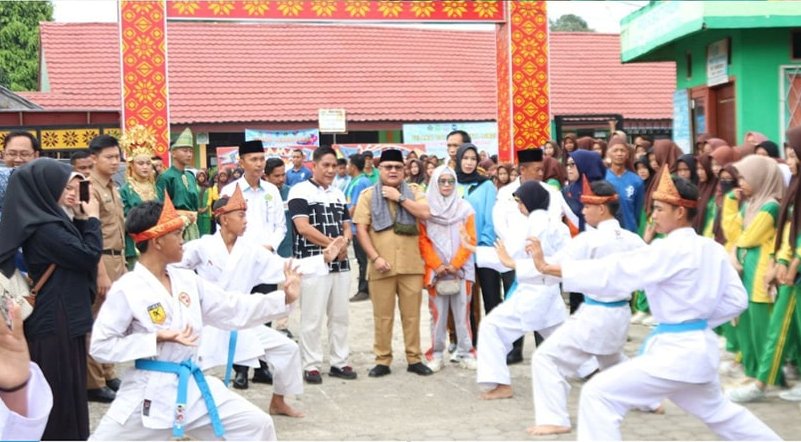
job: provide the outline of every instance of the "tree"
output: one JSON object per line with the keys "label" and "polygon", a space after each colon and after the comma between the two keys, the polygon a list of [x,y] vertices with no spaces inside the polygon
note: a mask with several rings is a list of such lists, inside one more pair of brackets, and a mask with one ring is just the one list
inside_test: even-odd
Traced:
{"label": "tree", "polygon": [[579,32],[595,32],[593,29],[589,28],[587,22],[580,17],[574,14],[566,14],[561,16],[555,21],[549,19],[549,27],[550,31]]}
{"label": "tree", "polygon": [[14,91],[36,90],[38,86],[39,62],[39,22],[53,20],[53,4],[49,1],[23,1],[21,2],[0,2],[0,84]]}

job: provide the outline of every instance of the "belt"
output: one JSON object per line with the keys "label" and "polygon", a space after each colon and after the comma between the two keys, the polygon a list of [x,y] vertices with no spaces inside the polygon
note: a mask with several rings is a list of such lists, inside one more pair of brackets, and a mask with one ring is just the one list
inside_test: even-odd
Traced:
{"label": "belt", "polygon": [[518,284],[516,279],[515,279],[512,284],[509,288],[504,295],[504,299],[503,300],[504,302],[509,300],[514,294],[516,292],[518,288]]}
{"label": "belt", "polygon": [[657,335],[667,333],[679,333],[704,330],[708,328],[708,322],[704,319],[699,319],[697,320],[693,320],[681,323],[661,323],[657,325],[645,339],[642,344],[640,349],[639,354],[643,353],[648,342],[652,338]]}
{"label": "belt", "polygon": [[224,383],[227,388],[231,378],[231,374],[233,366],[234,359],[236,346],[237,343],[238,331],[231,331],[229,335],[229,341],[228,354],[224,378]]}
{"label": "belt", "polygon": [[193,377],[200,391],[206,405],[215,435],[221,439],[224,434],[224,429],[215,403],[202,370],[189,359],[180,363],[146,359],[136,359],[135,364],[136,369],[176,374],[178,378],[178,385],[175,418],[173,424],[173,437],[178,438],[184,438],[184,425],[187,399],[188,378]]}
{"label": "belt", "polygon": [[628,300],[617,301],[611,302],[606,302],[597,300],[585,295],[584,298],[584,303],[590,305],[603,306],[601,307],[613,308],[626,306],[630,305]]}
{"label": "belt", "polygon": [[103,249],[101,253],[105,255],[117,256],[121,256],[124,252],[123,250],[107,249]]}

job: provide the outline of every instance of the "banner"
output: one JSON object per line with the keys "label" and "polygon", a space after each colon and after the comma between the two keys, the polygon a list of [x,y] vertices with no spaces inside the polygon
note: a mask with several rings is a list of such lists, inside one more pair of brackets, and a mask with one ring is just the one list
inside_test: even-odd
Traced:
{"label": "banner", "polygon": [[238,146],[227,146],[223,147],[216,147],[217,166],[218,170],[231,169],[238,167]]}
{"label": "banner", "polygon": [[245,129],[245,141],[261,140],[265,148],[293,146],[319,146],[320,135],[318,129],[308,129],[289,131],[274,131]]}
{"label": "banner", "polygon": [[453,130],[463,130],[469,134],[473,143],[478,147],[479,151],[485,151],[490,155],[498,154],[498,134],[496,122],[470,122],[466,123],[442,123],[420,124],[403,124],[403,141],[407,144],[423,144],[427,153],[441,158],[447,158],[446,136]]}
{"label": "banner", "polygon": [[418,156],[426,152],[426,146],[423,144],[395,144],[384,143],[380,144],[336,144],[332,146],[338,153],[338,158],[343,158],[347,159],[351,155],[357,153],[361,153],[368,150],[373,152],[374,158],[378,158],[383,151],[387,149],[396,149],[401,151],[405,157],[412,151],[416,152]]}

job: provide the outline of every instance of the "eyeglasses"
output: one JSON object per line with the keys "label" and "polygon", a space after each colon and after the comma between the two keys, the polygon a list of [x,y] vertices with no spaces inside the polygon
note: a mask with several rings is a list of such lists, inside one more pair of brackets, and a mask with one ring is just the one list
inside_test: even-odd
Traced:
{"label": "eyeglasses", "polygon": [[33,152],[11,151],[6,151],[8,152],[4,152],[4,157],[8,158],[12,158],[29,159],[33,157],[34,153]]}
{"label": "eyeglasses", "polygon": [[570,168],[575,167],[576,167],[576,164],[573,162],[568,162],[567,164],[566,162],[566,167]]}
{"label": "eyeglasses", "polygon": [[402,165],[382,165],[380,167],[388,171],[396,170],[398,171],[403,170],[404,166]]}
{"label": "eyeglasses", "polygon": [[441,185],[453,185],[457,182],[456,181],[455,179],[448,179],[442,178],[438,180],[438,183]]}

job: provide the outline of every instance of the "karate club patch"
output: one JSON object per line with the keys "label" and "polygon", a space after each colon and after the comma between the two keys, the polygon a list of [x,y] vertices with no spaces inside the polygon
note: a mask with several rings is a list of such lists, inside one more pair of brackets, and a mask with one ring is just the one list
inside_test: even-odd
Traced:
{"label": "karate club patch", "polygon": [[178,297],[179,301],[188,308],[190,305],[191,299],[189,295],[185,292],[181,292]]}
{"label": "karate club patch", "polygon": [[160,325],[164,323],[166,319],[166,313],[161,303],[158,303],[148,306],[147,310],[151,320],[155,324]]}

